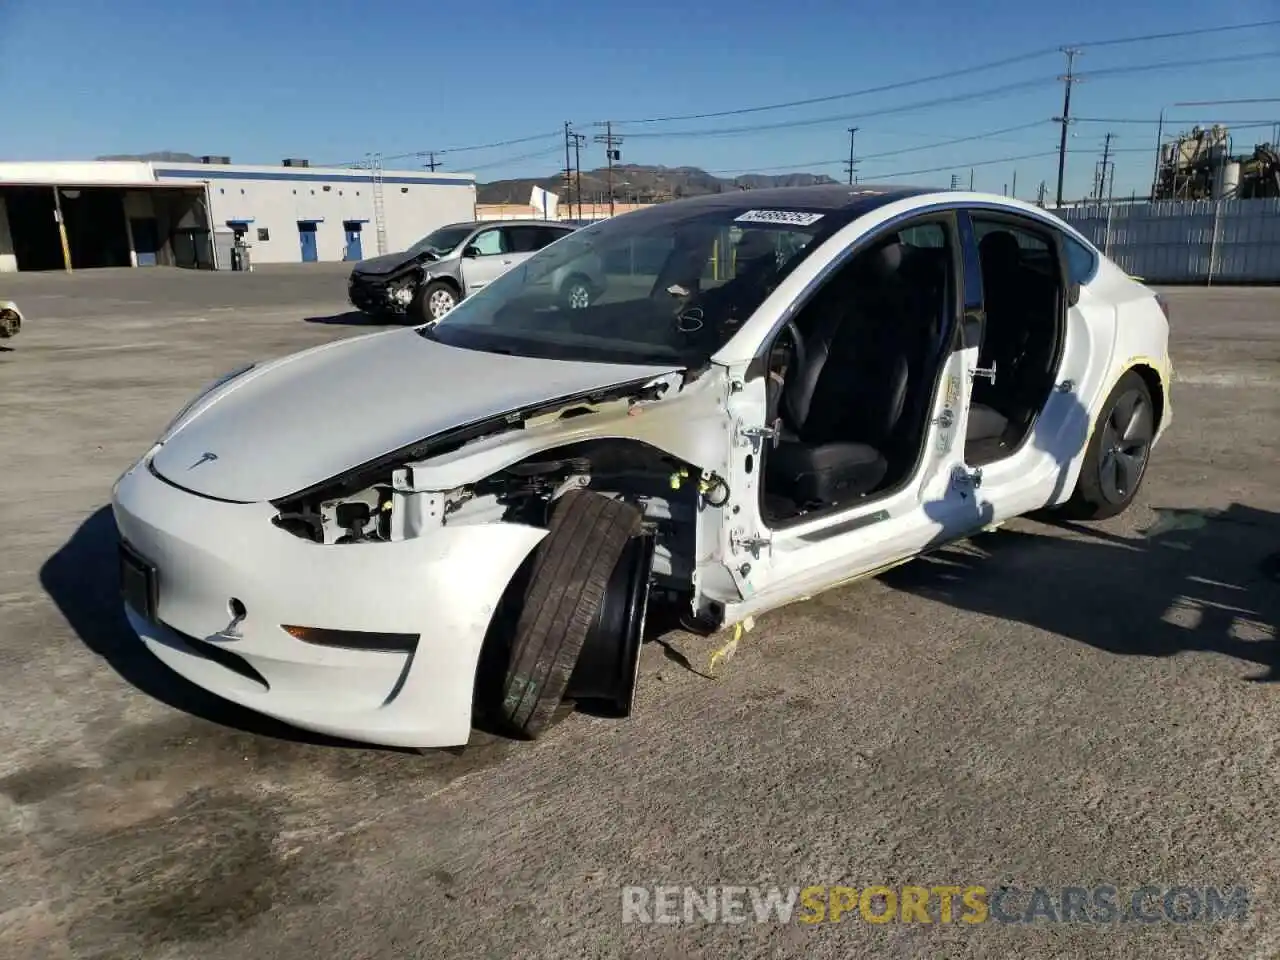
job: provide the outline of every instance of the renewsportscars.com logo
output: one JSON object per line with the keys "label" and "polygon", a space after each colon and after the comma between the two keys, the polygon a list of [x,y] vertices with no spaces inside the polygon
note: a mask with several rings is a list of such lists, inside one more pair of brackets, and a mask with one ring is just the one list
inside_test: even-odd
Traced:
{"label": "renewsportscars.com logo", "polygon": [[944,884],[931,886],[845,885],[773,886],[721,885],[701,888],[670,885],[623,887],[622,892],[622,919],[624,923],[688,924],[699,923],[794,923],[813,924],[846,922],[935,924],[1134,923],[1210,923],[1245,920],[1249,907],[1249,891],[1241,886],[1223,888],[1211,885],[1146,885],[1126,890],[1113,885],[1018,888]]}

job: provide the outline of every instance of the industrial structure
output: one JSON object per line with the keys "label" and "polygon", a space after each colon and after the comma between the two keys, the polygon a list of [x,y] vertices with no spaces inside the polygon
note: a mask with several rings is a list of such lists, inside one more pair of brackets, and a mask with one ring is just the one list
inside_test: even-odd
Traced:
{"label": "industrial structure", "polygon": [[1161,145],[1151,200],[1220,200],[1269,198],[1280,197],[1280,154],[1275,143],[1256,144],[1248,153],[1234,153],[1230,132],[1226,126],[1216,125],[1208,128],[1195,127],[1189,132]]}
{"label": "industrial structure", "polygon": [[0,163],[0,272],[164,265],[206,269],[244,269],[252,262],[265,263],[354,260],[405,248],[444,223],[474,219],[476,190],[474,175],[420,170],[384,170],[375,156],[362,169],[311,167],[306,160],[290,159],[278,165],[232,165],[228,157],[208,156],[196,163],[121,161]]}

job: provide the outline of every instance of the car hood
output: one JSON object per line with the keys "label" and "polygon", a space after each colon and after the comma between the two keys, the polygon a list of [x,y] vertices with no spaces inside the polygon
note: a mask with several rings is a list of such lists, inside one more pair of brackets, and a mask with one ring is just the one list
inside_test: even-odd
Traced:
{"label": "car hood", "polygon": [[349,469],[442,432],[534,404],[673,372],[677,368],[573,362],[511,356],[452,347],[421,337],[416,330],[405,329],[340,340],[260,366],[226,384],[208,398],[161,444],[152,461],[156,472],[178,486],[203,495],[238,502],[275,500],[332,478]]}
{"label": "car hood", "polygon": [[416,260],[418,256],[402,251],[364,259],[358,262],[353,268],[353,274],[382,275],[391,273],[407,265]]}

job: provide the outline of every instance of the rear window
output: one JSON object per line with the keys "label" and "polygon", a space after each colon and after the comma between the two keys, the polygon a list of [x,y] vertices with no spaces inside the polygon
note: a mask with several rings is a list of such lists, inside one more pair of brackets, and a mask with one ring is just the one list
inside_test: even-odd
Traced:
{"label": "rear window", "polygon": [[1071,283],[1086,283],[1093,277],[1097,268],[1097,259],[1094,253],[1081,243],[1068,235],[1062,234],[1068,267],[1068,278]]}

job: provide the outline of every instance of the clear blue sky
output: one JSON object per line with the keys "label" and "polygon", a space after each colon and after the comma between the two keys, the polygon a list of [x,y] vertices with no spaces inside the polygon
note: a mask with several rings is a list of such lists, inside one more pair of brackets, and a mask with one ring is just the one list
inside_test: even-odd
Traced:
{"label": "clear blue sky", "polygon": [[[172,150],[230,155],[235,161],[273,163],[292,155],[319,163],[352,161],[375,149],[388,155],[463,147],[546,133],[544,141],[442,155],[445,170],[475,170],[480,179],[553,173],[564,161],[557,133],[566,119],[593,136],[592,122],[703,113],[846,92],[951,70],[1073,42],[1280,18],[1280,0],[1166,0],[1148,3],[1082,0],[1056,5],[1004,0],[862,4],[844,0],[552,3],[542,0],[431,3],[384,0],[260,0],[244,3],[159,3],[136,0],[0,0],[0,159],[80,159],[108,153]],[[791,167],[842,176],[850,125],[856,125],[861,180],[943,166],[948,170],[898,178],[947,185],[953,170],[967,183],[970,163],[1056,150],[1059,129],[1052,123],[938,149],[918,149],[940,141],[1047,120],[1061,110],[1063,56],[1054,54],[957,79],[804,107],[716,119],[621,125],[623,162],[697,165],[716,172]],[[1081,72],[1179,60],[1185,67],[1090,79],[1075,88],[1072,113],[1080,117],[1154,120],[1164,106],[1175,129],[1192,120],[1280,121],[1280,104],[1172,109],[1176,101],[1278,96],[1280,57],[1236,59],[1280,51],[1280,27],[1090,49],[1077,60]],[[1116,193],[1145,190],[1151,178],[1156,125],[1081,122],[1073,127],[1066,194],[1077,198],[1087,192],[1105,132],[1116,133]],[[1018,194],[1029,198],[1042,178],[1055,188],[1055,156],[975,167],[975,186],[998,192],[1017,175]],[[848,117],[1022,82],[1044,82],[1003,94],[882,116]],[[833,118],[811,125],[722,136],[638,136]],[[1237,131],[1236,151],[1272,137],[1269,127]],[[592,143],[583,155],[583,169],[603,164],[602,148]]]}

